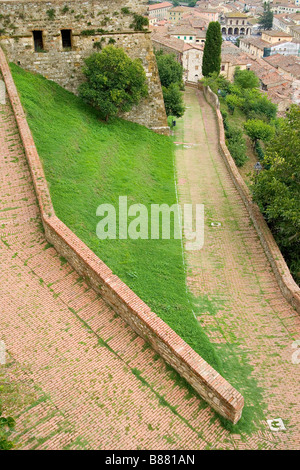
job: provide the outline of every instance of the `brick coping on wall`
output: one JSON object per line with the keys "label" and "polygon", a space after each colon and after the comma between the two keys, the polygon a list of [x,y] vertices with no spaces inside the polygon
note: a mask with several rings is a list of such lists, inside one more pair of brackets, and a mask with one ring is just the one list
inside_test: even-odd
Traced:
{"label": "brick coping on wall", "polygon": [[21,137],[31,173],[45,231],[46,238],[68,261],[80,275],[84,276],[87,281],[118,314],[144,339],[182,376],[186,379],[205,401],[209,403],[216,411],[235,424],[240,419],[244,403],[243,396],[233,387],[201,357],[188,345],[165,323],[126,285],[55,215],[42,164],[39,158],[10,70],[3,52],[0,47],[0,69],[2,73]]}
{"label": "brick coping on wall", "polygon": [[257,204],[253,202],[250,190],[244,181],[225,143],[225,135],[222,114],[221,115],[219,100],[216,94],[212,92],[209,86],[204,86],[200,84],[199,88],[203,90],[204,95],[208,103],[215,109],[218,126],[219,138],[219,147],[231,177],[247,209],[259,237],[267,257],[270,263],[281,291],[286,300],[293,306],[298,313],[300,313],[300,289],[294,280],[279,248]]}

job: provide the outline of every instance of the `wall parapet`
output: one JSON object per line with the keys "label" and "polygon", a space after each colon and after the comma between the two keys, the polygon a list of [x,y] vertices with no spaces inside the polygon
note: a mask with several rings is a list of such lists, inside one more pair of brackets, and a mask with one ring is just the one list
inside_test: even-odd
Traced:
{"label": "wall parapet", "polygon": [[220,109],[220,104],[217,95],[213,93],[209,86],[204,86],[200,83],[199,87],[203,92],[208,103],[215,109],[217,121],[219,137],[219,149],[227,167],[230,175],[245,205],[256,230],[263,248],[270,263],[281,292],[286,299],[295,309],[300,314],[300,289],[294,280],[279,248],[259,208],[257,204],[253,202],[251,192],[241,176],[237,167],[225,143],[225,134],[222,115]]}
{"label": "wall parapet", "polygon": [[0,69],[2,73],[21,137],[34,184],[39,205],[46,238],[80,275],[84,277],[92,287],[132,328],[139,335],[153,347],[161,356],[170,365],[198,392],[200,396],[220,414],[235,424],[240,419],[244,403],[243,396],[216,371],[186,343],[165,323],[125,284],[55,215],[42,164],[38,154],[9,67],[2,49],[0,47]]}

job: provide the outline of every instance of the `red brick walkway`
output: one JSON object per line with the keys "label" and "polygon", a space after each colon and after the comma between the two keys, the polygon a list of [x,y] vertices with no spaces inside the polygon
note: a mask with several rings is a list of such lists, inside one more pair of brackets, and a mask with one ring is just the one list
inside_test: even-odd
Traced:
{"label": "red brick walkway", "polygon": [[[187,252],[188,285],[196,298],[207,294],[207,303],[216,313],[211,316],[202,301],[202,314],[198,318],[213,342],[236,345],[247,354],[247,358],[254,369],[253,377],[264,390],[264,400],[267,405],[266,418],[271,419],[281,417],[287,423],[287,433],[278,433],[277,437],[281,442],[280,447],[295,448],[300,445],[300,407],[299,398],[300,364],[292,364],[292,355],[295,350],[292,346],[293,341],[300,338],[300,317],[283,298],[254,228],[226,168],[225,164],[218,150],[218,139],[215,117],[212,109],[205,100],[202,93],[194,89],[187,89],[185,96],[187,108],[184,118],[178,121],[174,140],[191,144],[177,147],[177,165],[179,198],[182,203],[203,203],[205,207],[205,241],[203,250]],[[219,222],[222,226],[210,226],[215,222]]]}
{"label": "red brick walkway", "polygon": [[[8,365],[0,369],[1,380],[14,390],[19,390],[23,399],[13,406],[8,399],[6,411],[17,413],[16,442],[22,449],[61,449],[65,448],[92,449],[178,449],[284,447],[296,447],[296,409],[291,407],[298,368],[291,366],[291,335],[298,325],[298,318],[282,299],[271,275],[265,273],[265,259],[259,244],[255,241],[259,254],[254,255],[255,265],[245,266],[245,271],[250,271],[253,279],[262,278],[264,291],[257,306],[257,292],[239,291],[240,284],[233,271],[243,265],[236,262],[231,268],[231,278],[215,276],[216,262],[214,257],[210,266],[205,258],[201,269],[194,260],[194,281],[189,282],[194,291],[213,293],[222,287],[229,299],[226,308],[226,339],[230,340],[230,331],[244,339],[252,361],[256,366],[255,373],[260,381],[263,357],[267,376],[267,396],[271,417],[280,416],[291,420],[285,439],[268,431],[244,440],[225,431],[216,420],[210,421],[213,416],[211,409],[203,407],[200,399],[186,397],[186,390],[178,386],[163,362],[144,343],[78,276],[66,262],[47,243],[42,232],[38,209],[27,164],[10,106],[0,104],[0,261],[1,265],[0,282],[0,339],[5,340],[9,355]],[[225,184],[228,197],[237,203],[237,211],[231,217],[242,217],[246,227],[248,219],[223,168],[224,181],[215,180],[215,186]],[[231,259],[232,242],[228,238],[211,240],[213,254],[221,249],[225,259]],[[237,258],[245,256],[249,249],[245,239],[250,235],[244,227],[235,230],[235,239],[240,240]],[[198,121],[197,133],[186,130],[185,140],[192,143],[201,130],[200,114],[195,115]],[[270,388],[276,377],[279,382],[278,388]],[[217,162],[209,165],[223,167],[216,154]],[[249,323],[250,319],[255,321],[255,334]],[[212,207],[214,202],[211,194],[207,201]],[[241,325],[237,325],[236,315],[241,316]],[[232,225],[240,223],[240,219],[232,219]],[[195,192],[198,181],[195,177],[193,185]],[[266,335],[274,335],[275,339],[265,339]],[[255,233],[249,228],[251,237],[255,239]],[[232,279],[234,288],[227,290]],[[233,291],[235,295],[230,303],[230,293]],[[287,403],[284,417],[283,402]],[[272,307],[266,302],[271,297]],[[254,339],[249,341],[250,332]],[[227,221],[218,214],[221,221]],[[138,377],[140,371],[143,382]]]}

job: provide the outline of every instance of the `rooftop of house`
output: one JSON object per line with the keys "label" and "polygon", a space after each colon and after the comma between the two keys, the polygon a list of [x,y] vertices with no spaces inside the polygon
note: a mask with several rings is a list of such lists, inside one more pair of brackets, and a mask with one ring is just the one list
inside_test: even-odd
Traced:
{"label": "rooftop of house", "polygon": [[173,4],[169,2],[162,2],[162,3],[150,5],[148,7],[148,11],[151,11],[164,8],[171,7],[173,6]]}
{"label": "rooftop of house", "polygon": [[283,31],[275,30],[266,30],[268,31],[264,31],[261,33],[271,37],[292,37],[292,35]]}
{"label": "rooftop of house", "polygon": [[243,37],[245,38],[240,38],[240,44],[248,44],[253,46],[259,49],[263,50],[264,48],[268,48],[273,47],[280,44],[284,44],[289,41],[278,41],[272,44],[259,38],[249,37]]}
{"label": "rooftop of house", "polygon": [[182,40],[172,37],[169,36],[165,34],[153,33],[152,37],[152,41],[159,44],[164,45],[178,52],[182,53],[184,52],[192,49],[203,50],[203,46],[202,46],[195,44],[190,44],[186,43]]}
{"label": "rooftop of house", "polygon": [[245,13],[239,12],[229,12],[224,14],[224,16],[227,18],[248,18],[248,17]]}
{"label": "rooftop of house", "polygon": [[198,7],[193,8],[196,9],[194,10],[200,13],[204,13],[211,14],[217,13],[216,10],[212,9],[209,9]]}
{"label": "rooftop of house", "polygon": [[170,9],[170,11],[175,12],[181,12],[183,13],[192,9],[190,7],[180,6],[176,6],[178,7],[174,7]]}
{"label": "rooftop of house", "polygon": [[208,23],[208,21],[202,18],[196,17],[192,16],[194,15],[189,15],[187,16],[183,15],[183,17],[181,21],[180,20],[180,24],[190,24],[193,28],[198,29],[202,29],[206,27]]}
{"label": "rooftop of house", "polygon": [[173,26],[169,28],[169,33],[173,35],[180,35],[195,36],[199,33],[189,25],[179,25],[177,26]]}
{"label": "rooftop of house", "polygon": [[277,69],[279,68],[289,73],[296,79],[300,79],[300,57],[291,55],[287,56],[283,56],[279,54],[276,54],[269,57],[265,58],[265,61]]}

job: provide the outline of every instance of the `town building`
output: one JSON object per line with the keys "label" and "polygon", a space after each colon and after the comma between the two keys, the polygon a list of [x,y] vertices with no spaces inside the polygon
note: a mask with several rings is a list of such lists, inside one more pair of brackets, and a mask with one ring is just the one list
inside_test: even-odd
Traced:
{"label": "town building", "polygon": [[155,18],[159,20],[168,18],[168,12],[172,7],[173,9],[173,4],[169,2],[163,2],[161,3],[156,4],[152,5],[149,5],[147,10],[148,12],[149,20]]}
{"label": "town building", "polygon": [[182,6],[178,6],[170,9],[169,8],[168,14],[168,18],[172,23],[176,23],[180,21],[185,13],[190,11],[192,9],[187,7]]}
{"label": "town building", "polygon": [[286,33],[281,33],[281,36],[273,36],[270,31],[261,34],[263,39],[255,37],[240,38],[240,43],[239,47],[243,52],[247,52],[250,56],[259,58],[264,57],[268,57],[275,54],[288,55],[296,55],[300,54],[300,44],[299,40],[293,38],[290,35],[282,36]]}
{"label": "town building", "polygon": [[235,36],[246,35],[250,35],[252,30],[252,25],[249,23],[247,14],[237,12],[224,13],[224,18],[221,22],[221,29],[222,35],[231,35]]}
{"label": "town building", "polygon": [[184,82],[198,83],[199,80],[203,77],[202,72],[203,46],[195,44],[189,44],[177,38],[172,37],[155,33],[152,36],[153,47],[157,50],[162,49],[166,53],[171,53],[175,55],[177,61],[183,65],[183,78]]}

